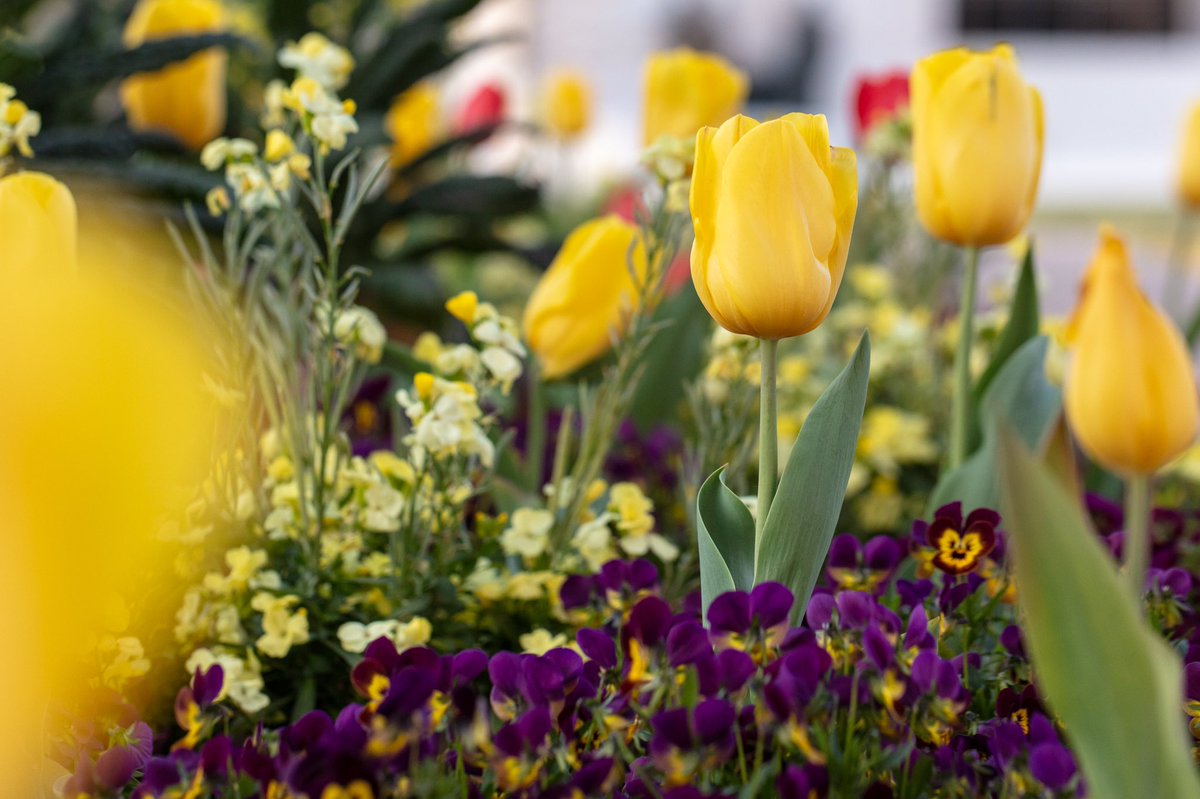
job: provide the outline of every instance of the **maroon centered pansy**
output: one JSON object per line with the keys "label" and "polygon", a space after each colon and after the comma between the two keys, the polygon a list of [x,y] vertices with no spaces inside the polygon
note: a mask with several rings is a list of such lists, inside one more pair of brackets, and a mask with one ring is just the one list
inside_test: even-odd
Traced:
{"label": "maroon centered pansy", "polygon": [[963,520],[961,503],[955,502],[938,509],[925,532],[927,544],[933,548],[932,564],[943,572],[955,575],[965,574],[974,571],[982,561],[996,546],[996,527],[1001,519],[996,512],[986,509],[975,509]]}

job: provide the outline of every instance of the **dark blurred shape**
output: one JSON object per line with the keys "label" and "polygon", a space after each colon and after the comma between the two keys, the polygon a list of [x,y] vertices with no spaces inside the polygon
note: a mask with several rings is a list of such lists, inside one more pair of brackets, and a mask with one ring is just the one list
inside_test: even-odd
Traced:
{"label": "dark blurred shape", "polygon": [[967,31],[1003,31],[1007,30],[1061,32],[1115,33],[1167,33],[1179,29],[1174,0],[960,0],[960,27]]}

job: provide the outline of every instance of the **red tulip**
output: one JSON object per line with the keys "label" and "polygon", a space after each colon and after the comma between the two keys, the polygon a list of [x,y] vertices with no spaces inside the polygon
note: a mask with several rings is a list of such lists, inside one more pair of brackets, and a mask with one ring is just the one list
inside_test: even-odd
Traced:
{"label": "red tulip", "polygon": [[870,129],[880,122],[888,121],[909,106],[909,80],[907,72],[896,71],[873,77],[860,77],[857,82],[855,91],[856,105],[856,134],[859,141],[864,140]]}
{"label": "red tulip", "polygon": [[473,95],[460,107],[455,126],[460,135],[482,128],[500,123],[505,116],[506,96],[502,86],[495,83],[488,83],[479,87]]}

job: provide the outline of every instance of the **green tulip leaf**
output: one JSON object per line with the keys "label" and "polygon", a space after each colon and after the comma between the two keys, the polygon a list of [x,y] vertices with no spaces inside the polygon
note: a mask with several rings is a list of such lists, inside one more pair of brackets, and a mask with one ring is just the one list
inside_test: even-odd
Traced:
{"label": "green tulip leaf", "polygon": [[630,416],[640,429],[646,430],[656,425],[667,423],[677,418],[679,405],[684,400],[686,384],[703,370],[706,362],[706,348],[711,331],[712,322],[689,280],[673,297],[664,302],[656,313],[656,320],[666,324],[653,338],[642,357],[643,371],[632,400]]}
{"label": "green tulip leaf", "polygon": [[1037,460],[1017,432],[1007,428],[996,435],[1005,527],[1009,531],[1024,632],[1039,687],[1053,712],[1060,717],[1088,784],[1089,796],[1099,799],[1135,797],[1183,798],[1200,796],[1200,781],[1194,773],[1181,714],[1182,669],[1179,657],[1144,622],[1134,601],[1118,578],[1114,564],[1083,514],[1078,496],[1062,486],[1051,468]]}
{"label": "green tulip leaf", "polygon": [[712,600],[724,592],[735,590],[748,590],[753,586],[755,522],[750,512],[742,500],[725,484],[723,467],[709,476],[697,494],[697,529],[701,575],[702,602],[705,615]]}
{"label": "green tulip leaf", "polygon": [[806,419],[791,452],[766,520],[756,557],[755,582],[777,581],[790,588],[796,598],[792,618],[799,620],[821,571],[841,512],[865,407],[870,365],[870,337],[865,332],[850,362],[819,398]]}
{"label": "green tulip leaf", "polygon": [[[1045,337],[1039,336],[1026,342],[1009,358],[991,381],[982,405],[984,421],[1000,418],[1011,420],[1015,431],[1029,448],[1040,453],[1052,431],[1061,411],[1061,391],[1046,379],[1043,366],[1048,343]],[[977,508],[995,508],[999,501],[999,489],[995,465],[996,443],[991,423],[985,426],[984,442],[960,467],[943,474],[931,495],[927,508],[927,515],[951,501],[961,501],[965,512]]]}
{"label": "green tulip leaf", "polygon": [[972,393],[974,413],[972,424],[972,441],[976,446],[980,442],[983,424],[982,416],[988,390],[1007,362],[1025,343],[1038,335],[1040,326],[1039,302],[1034,265],[1034,249],[1031,243],[1023,259],[1010,309],[1010,316],[995,346],[988,365],[977,381]]}

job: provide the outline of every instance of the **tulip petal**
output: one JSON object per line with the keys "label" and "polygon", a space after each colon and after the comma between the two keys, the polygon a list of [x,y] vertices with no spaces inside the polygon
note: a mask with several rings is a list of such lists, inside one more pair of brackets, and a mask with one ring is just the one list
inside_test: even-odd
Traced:
{"label": "tulip petal", "polygon": [[1101,242],[1082,286],[1079,304],[1065,332],[1074,351],[1066,381],[1065,406],[1071,427],[1086,453],[1107,467],[1124,474],[1150,474],[1167,464],[1193,443],[1200,423],[1200,410],[1190,356],[1179,330],[1141,294],[1123,242],[1107,227],[1101,230]]}
{"label": "tulip petal", "polygon": [[832,252],[836,235],[833,191],[827,174],[809,146],[824,137],[826,145],[820,159],[829,162],[828,139],[823,120],[805,123],[785,118],[760,125],[746,133],[730,153],[722,173],[717,223],[719,234],[709,268],[721,275],[710,274],[710,288],[721,282],[741,313],[752,322],[753,334],[766,339],[803,334],[816,325],[828,300],[832,280],[824,259]]}

